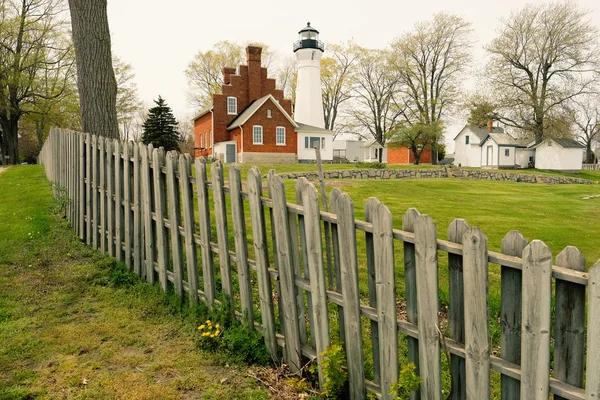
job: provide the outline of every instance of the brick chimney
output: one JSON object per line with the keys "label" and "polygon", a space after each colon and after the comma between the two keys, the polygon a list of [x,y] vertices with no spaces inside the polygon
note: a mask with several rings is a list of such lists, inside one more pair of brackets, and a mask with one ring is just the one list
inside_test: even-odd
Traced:
{"label": "brick chimney", "polygon": [[236,68],[226,67],[224,67],[222,72],[223,74],[223,84],[227,85],[230,84],[230,76],[236,73]]}
{"label": "brick chimney", "polygon": [[493,121],[490,117],[490,119],[488,119],[488,132],[491,133],[492,133],[494,128],[493,125]]}
{"label": "brick chimney", "polygon": [[262,84],[261,79],[261,57],[262,47],[249,45],[246,49],[248,70],[248,101],[251,102],[261,97],[261,88]]}

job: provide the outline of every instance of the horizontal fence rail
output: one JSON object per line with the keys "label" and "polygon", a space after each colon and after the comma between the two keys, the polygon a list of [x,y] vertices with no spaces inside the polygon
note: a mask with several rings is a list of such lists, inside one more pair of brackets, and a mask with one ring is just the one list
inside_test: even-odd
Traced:
{"label": "horizontal fence rail", "polygon": [[[300,373],[308,360],[316,361],[321,388],[327,378],[322,368],[322,357],[333,340],[343,342],[347,361],[349,399],[364,399],[368,391],[383,399],[392,399],[391,390],[406,362],[414,363],[422,384],[410,398],[433,399],[483,399],[495,395],[502,399],[569,399],[600,399],[600,261],[587,271],[585,258],[575,247],[567,247],[554,260],[548,247],[538,239],[529,243],[519,232],[510,231],[502,241],[501,252],[490,251],[485,233],[458,218],[448,227],[448,240],[438,238],[436,223],[428,216],[410,208],[402,218],[402,229],[394,229],[389,209],[373,197],[365,203],[365,221],[356,220],[353,201],[336,187],[329,195],[330,212],[321,211],[317,189],[303,177],[295,183],[295,203],[290,202],[285,182],[272,170],[265,181],[257,167],[250,169],[244,182],[237,166],[230,167],[227,182],[221,162],[212,164],[209,172],[202,160],[137,143],[112,140],[97,136],[53,129],[39,156],[56,195],[68,196],[67,216],[81,241],[125,263],[130,270],[148,282],[187,298],[192,306],[201,300],[210,308],[230,300],[237,317],[261,332],[273,360],[282,357],[292,372]],[[489,264],[499,264],[501,300],[498,322],[490,316]],[[441,269],[447,268],[448,305],[446,314],[440,312]],[[500,336],[496,351],[492,349],[491,324],[499,324]],[[406,355],[399,351],[400,343],[406,343]],[[440,261],[439,254],[447,255],[447,265]],[[492,376],[499,372],[499,382],[493,383]]]}

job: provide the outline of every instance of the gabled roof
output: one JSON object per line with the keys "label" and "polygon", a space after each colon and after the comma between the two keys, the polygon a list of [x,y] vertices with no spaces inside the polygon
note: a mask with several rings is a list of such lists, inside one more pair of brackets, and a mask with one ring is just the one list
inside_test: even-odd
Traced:
{"label": "gabled roof", "polygon": [[282,113],[290,122],[294,127],[297,127],[297,123],[293,120],[274,97],[270,94],[255,100],[247,106],[245,110],[244,110],[231,122],[227,128],[229,130],[240,126],[247,122],[248,119],[255,113],[270,99],[272,102]]}
{"label": "gabled roof", "polygon": [[376,145],[383,148],[380,143],[373,139],[373,140],[368,141],[361,145],[360,147],[363,148],[368,148],[374,145]]}
{"label": "gabled roof", "polygon": [[192,121],[194,121],[198,119],[209,112],[213,110],[213,105],[212,103],[203,108],[193,117]]}
{"label": "gabled roof", "polygon": [[552,139],[554,138],[549,138],[536,145],[530,148],[536,148],[545,143],[549,141],[552,141],[556,143],[560,146],[564,148],[578,148],[583,149],[584,147],[583,145],[576,141],[572,139],[560,138]]}
{"label": "gabled roof", "polygon": [[485,142],[489,139],[493,140],[499,145],[518,147],[523,148],[527,146],[523,144],[511,135],[507,133],[488,133],[485,138],[481,141],[480,146],[483,146]]}
{"label": "gabled roof", "polygon": [[[461,134],[464,132],[474,135],[480,139],[480,144],[487,136],[489,134],[487,125],[480,127],[476,125],[468,124],[460,130],[460,132],[454,137],[454,141]],[[493,133],[504,133],[504,128],[496,126],[494,126],[492,132]],[[471,144],[479,144],[474,142]]]}
{"label": "gabled roof", "polygon": [[298,132],[307,131],[317,133],[332,134],[335,132],[334,131],[314,126],[305,124],[298,122],[296,122]]}

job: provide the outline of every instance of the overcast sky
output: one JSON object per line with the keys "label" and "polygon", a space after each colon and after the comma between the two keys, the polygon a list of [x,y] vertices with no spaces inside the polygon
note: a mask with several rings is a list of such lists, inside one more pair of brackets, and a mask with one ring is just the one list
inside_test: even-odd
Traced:
{"label": "overcast sky", "polygon": [[[295,2],[276,0],[228,0],[211,2],[195,0],[108,0],[108,7],[113,53],[133,66],[140,97],[147,105],[160,94],[181,118],[196,111],[188,105],[186,96],[187,82],[183,71],[197,52],[209,50],[217,41],[226,40],[242,43],[251,41],[264,43],[284,57],[292,54],[292,43],[297,40],[297,32],[305,26],[307,21],[320,31],[320,39],[326,44],[352,40],[364,47],[383,48],[396,37],[411,29],[415,22],[431,19],[434,13],[445,11],[457,14],[474,24],[474,62],[482,63],[484,54],[482,47],[494,38],[501,24],[501,18],[509,16],[510,12],[522,8],[526,2],[519,0],[434,0],[405,2],[396,0],[330,0]],[[600,28],[600,0],[576,0],[577,5],[589,11],[589,19]],[[529,2],[539,4],[547,1],[535,0]],[[451,131],[446,136],[453,136]]]}

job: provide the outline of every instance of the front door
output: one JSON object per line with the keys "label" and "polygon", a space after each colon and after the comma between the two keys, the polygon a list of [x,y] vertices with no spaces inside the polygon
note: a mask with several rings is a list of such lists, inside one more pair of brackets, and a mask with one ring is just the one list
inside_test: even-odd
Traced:
{"label": "front door", "polygon": [[486,163],[487,166],[492,165],[493,151],[493,147],[491,146],[487,146]]}
{"label": "front door", "polygon": [[228,163],[235,163],[236,159],[236,156],[235,151],[236,145],[234,144],[226,144],[226,155],[225,162]]}

